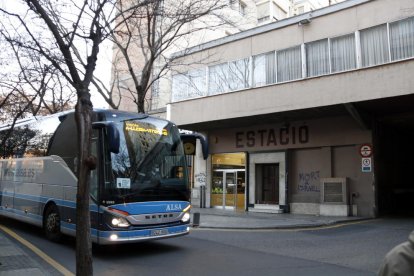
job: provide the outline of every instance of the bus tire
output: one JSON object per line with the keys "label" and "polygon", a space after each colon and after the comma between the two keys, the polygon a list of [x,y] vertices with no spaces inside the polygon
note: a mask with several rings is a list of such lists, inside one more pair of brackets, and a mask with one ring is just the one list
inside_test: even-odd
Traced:
{"label": "bus tire", "polygon": [[43,225],[46,237],[50,240],[54,242],[58,242],[61,238],[62,235],[60,229],[60,218],[59,211],[56,205],[53,204],[48,207],[47,208],[45,212]]}

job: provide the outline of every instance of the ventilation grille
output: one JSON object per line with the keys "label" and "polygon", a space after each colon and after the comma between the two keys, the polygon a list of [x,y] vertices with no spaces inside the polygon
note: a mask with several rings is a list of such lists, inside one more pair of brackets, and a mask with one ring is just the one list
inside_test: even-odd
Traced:
{"label": "ventilation grille", "polygon": [[322,178],[321,181],[321,199],[322,203],[331,204],[329,203],[336,204],[347,204],[348,200],[348,194],[347,183],[346,178]]}

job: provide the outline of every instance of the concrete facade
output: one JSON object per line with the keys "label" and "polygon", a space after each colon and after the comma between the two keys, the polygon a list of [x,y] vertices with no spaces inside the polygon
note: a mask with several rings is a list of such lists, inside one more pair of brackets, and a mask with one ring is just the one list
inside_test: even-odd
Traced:
{"label": "concrete facade", "polygon": [[[182,36],[163,51],[162,57],[156,60],[153,67],[152,78],[158,78],[158,72],[165,64],[165,60],[169,60],[176,51],[185,51],[191,47],[207,42],[212,41],[254,28],[258,26],[281,20],[330,5],[334,5],[345,0],[244,0],[243,0],[222,0],[217,3],[224,7],[213,12],[226,19],[219,24],[216,17],[208,15],[201,19],[184,25],[181,30]],[[113,49],[111,85],[113,85],[112,94],[114,103],[118,105],[120,110],[137,111],[137,98],[136,87],[122,52],[116,45]],[[165,107],[169,102],[171,97],[171,72],[175,73],[175,65],[171,61],[170,72],[163,72],[157,81],[151,84],[145,97],[145,110],[152,115],[165,118],[166,114]],[[146,42],[147,32],[144,26],[130,34],[117,37],[128,53],[135,75],[139,80],[142,76],[145,65],[150,57],[149,51],[145,50],[148,46]],[[158,32],[166,33],[171,23],[160,18],[159,21]],[[146,26],[146,21],[143,19],[136,25]],[[121,29],[124,33],[128,33],[127,28]],[[215,59],[219,60],[223,57],[216,56]],[[191,65],[194,69],[198,66]],[[129,0],[123,1],[127,4]]]}
{"label": "concrete facade", "polygon": [[[209,136],[210,154],[242,152],[247,155],[246,174],[247,187],[245,207],[246,211],[254,211],[260,204],[256,189],[260,187],[253,164],[263,164],[269,162],[278,166],[278,195],[274,205],[285,212],[321,215],[356,215],[373,217],[390,212],[414,211],[414,206],[407,199],[401,206],[402,198],[414,191],[414,187],[407,170],[414,162],[406,156],[414,154],[414,148],[409,142],[414,136],[414,115],[410,106],[414,99],[414,79],[412,75],[414,68],[414,49],[408,58],[388,61],[372,66],[363,66],[360,45],[360,31],[384,24],[388,30],[391,23],[414,17],[414,2],[409,0],[377,0],[373,1],[351,0],[312,13],[310,22],[300,23],[308,14],[263,26],[229,38],[198,46],[191,54],[180,57],[185,61],[193,61],[211,57],[204,67],[228,61],[249,58],[271,51],[277,51],[295,46],[302,47],[302,57],[308,43],[350,34],[356,38],[356,68],[338,73],[329,73],[307,78],[306,63],[302,60],[302,78],[294,80],[238,90],[173,102],[168,106],[169,118],[182,128],[202,131]],[[346,193],[347,199],[345,203],[325,202],[321,198],[322,183],[324,178],[335,179],[346,179],[348,190],[339,192],[337,183],[329,183],[333,193]],[[206,170],[207,206],[212,171],[211,160],[207,160]],[[360,150],[365,145],[374,150],[365,156]],[[186,72],[189,67],[182,67],[180,72]],[[400,148],[404,143],[406,152]]]}

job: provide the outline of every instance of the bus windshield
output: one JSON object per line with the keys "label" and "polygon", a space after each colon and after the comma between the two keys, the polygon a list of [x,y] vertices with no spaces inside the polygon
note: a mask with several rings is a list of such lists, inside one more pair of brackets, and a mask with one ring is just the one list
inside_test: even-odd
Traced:
{"label": "bus windshield", "polygon": [[118,129],[120,134],[120,144],[119,153],[110,153],[106,151],[105,181],[101,191],[101,202],[106,205],[130,202],[179,200],[189,201],[189,191],[186,167],[185,157],[178,129],[175,125],[169,122],[153,118],[146,118],[144,119],[138,119],[122,120],[116,123]]}

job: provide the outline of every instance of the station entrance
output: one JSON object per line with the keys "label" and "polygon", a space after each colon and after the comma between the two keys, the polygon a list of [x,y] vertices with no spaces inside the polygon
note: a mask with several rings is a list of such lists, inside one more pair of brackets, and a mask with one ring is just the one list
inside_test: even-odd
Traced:
{"label": "station entrance", "polygon": [[211,196],[210,194],[211,202],[211,206],[215,208],[233,210],[238,210],[242,211],[245,210],[246,188],[246,182],[245,153],[227,153],[222,154],[212,154],[212,165],[213,169],[212,173]]}

